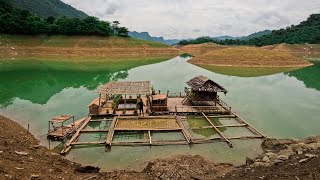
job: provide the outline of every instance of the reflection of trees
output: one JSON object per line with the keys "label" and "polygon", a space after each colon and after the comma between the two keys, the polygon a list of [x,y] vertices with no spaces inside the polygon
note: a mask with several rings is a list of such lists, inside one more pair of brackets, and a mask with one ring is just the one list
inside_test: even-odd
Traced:
{"label": "reflection of trees", "polygon": [[54,95],[60,92],[64,89],[69,87],[78,88],[82,86],[90,90],[94,90],[99,85],[107,82],[113,79],[121,79],[126,78],[128,74],[127,70],[116,72],[109,70],[89,71],[73,70],[69,69],[69,70],[43,69],[40,70],[36,69],[16,69],[18,70],[0,71],[0,104],[4,106],[11,104],[14,98],[18,97],[22,99],[29,100],[34,103],[44,104]]}
{"label": "reflection of trees", "polygon": [[[191,128],[198,127],[211,126],[210,123],[206,122],[208,121],[204,119],[198,119],[203,117],[194,117],[192,116],[188,118],[188,123]],[[208,128],[204,129],[195,129],[191,131],[194,133],[205,137],[209,137],[214,135],[217,134],[217,131],[212,128]],[[221,126],[223,125],[219,119],[220,118],[215,118],[211,119],[211,121],[215,126]],[[219,129],[222,133],[228,129],[225,127],[219,128]]]}
{"label": "reflection of trees", "polygon": [[299,80],[304,82],[305,86],[308,88],[312,88],[317,90],[320,91],[320,62],[312,62],[315,64],[312,66],[308,67],[298,70],[287,73],[286,74],[290,77],[295,77]]}

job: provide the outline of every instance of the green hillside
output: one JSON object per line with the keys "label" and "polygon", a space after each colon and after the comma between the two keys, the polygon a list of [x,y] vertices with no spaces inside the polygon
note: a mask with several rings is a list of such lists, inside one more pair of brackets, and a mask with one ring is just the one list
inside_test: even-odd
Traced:
{"label": "green hillside", "polygon": [[42,17],[59,16],[64,16],[72,18],[84,18],[88,16],[88,15],[83,12],[78,10],[67,4],[66,4],[59,0],[3,0],[6,2],[10,4],[14,7],[20,9],[24,9],[29,11],[32,13]]}
{"label": "green hillside", "polygon": [[292,44],[302,44],[306,43],[313,44],[320,44],[320,14],[311,14],[306,21],[304,21],[297,25],[292,25],[282,29],[272,31],[271,34],[267,34],[260,37],[257,37],[245,40],[237,39],[231,39],[221,40],[221,41],[209,38],[199,38],[195,40],[189,40],[191,41],[184,40],[179,42],[180,45],[195,44],[200,44],[210,42],[216,43],[224,45],[250,45],[261,46],[279,44],[283,43]]}

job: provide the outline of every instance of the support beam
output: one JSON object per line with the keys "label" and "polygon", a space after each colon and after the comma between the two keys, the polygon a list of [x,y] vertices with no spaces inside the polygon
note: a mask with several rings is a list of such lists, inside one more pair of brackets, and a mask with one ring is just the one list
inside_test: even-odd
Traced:
{"label": "support beam", "polygon": [[106,145],[109,150],[111,147],[111,145],[114,133],[114,129],[116,125],[118,120],[117,117],[114,117],[112,122],[109,128],[106,138]]}
{"label": "support beam", "polygon": [[149,141],[150,147],[152,144],[151,134],[149,130],[148,133]]}
{"label": "support beam", "polygon": [[108,130],[81,130],[81,133],[90,133],[103,132],[108,132]]}
{"label": "support beam", "polygon": [[72,145],[94,145],[105,144],[105,140],[104,142],[74,142],[70,144]]}
{"label": "support beam", "polygon": [[[244,124],[233,124],[231,125],[226,125],[216,126],[214,127],[219,128],[234,127],[244,127],[248,125]],[[204,126],[202,127],[196,127],[188,128],[192,130],[202,129],[206,129],[215,128],[212,126]]]}
{"label": "support beam", "polygon": [[115,131],[178,131],[182,130],[182,128],[114,128]]}
{"label": "support beam", "polygon": [[232,144],[223,134],[210,120],[202,111],[202,114],[205,118],[213,127],[218,133],[220,137],[224,139],[231,148],[234,146]]}
{"label": "support beam", "polygon": [[209,118],[236,118],[236,115],[218,115],[216,116],[206,116]]}
{"label": "support beam", "polygon": [[82,130],[86,127],[89,122],[90,122],[91,118],[90,116],[89,116],[85,118],[85,120],[82,125],[76,132],[65,146],[65,147],[61,152],[60,154],[64,154],[68,153],[69,150],[71,150],[71,143],[75,142],[79,138],[81,130]]}
{"label": "support beam", "polygon": [[178,117],[176,117],[176,120],[181,129],[182,133],[183,134],[185,138],[188,143],[188,144],[192,143],[192,139],[191,136],[181,121],[182,120]]}
{"label": "support beam", "polygon": [[230,112],[234,115],[237,116],[236,120],[240,123],[244,123],[251,128],[248,128],[250,131],[260,135],[265,138],[267,136],[264,135],[248,123],[242,118],[233,112]]}

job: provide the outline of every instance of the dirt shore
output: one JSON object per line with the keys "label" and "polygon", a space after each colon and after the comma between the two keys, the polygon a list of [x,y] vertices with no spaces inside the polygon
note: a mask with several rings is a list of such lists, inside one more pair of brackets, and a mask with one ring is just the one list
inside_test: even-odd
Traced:
{"label": "dirt shore", "polygon": [[277,67],[305,67],[313,64],[301,58],[296,57],[288,53],[270,50],[260,48],[252,47],[238,46],[236,47],[232,47],[220,50],[211,51],[207,53],[200,56],[194,58],[188,61],[189,62],[196,65],[209,65],[229,67],[233,66],[234,67],[270,67],[268,68]]}
{"label": "dirt shore", "polygon": [[183,155],[174,157],[167,159],[159,159],[149,162],[142,172],[138,172],[130,171],[98,172],[99,169],[91,167],[84,167],[79,164],[72,162],[57,154],[53,153],[44,147],[38,145],[38,141],[25,129],[17,123],[0,115],[0,179],[84,179],[88,180],[105,179],[128,179],[132,180],[139,179],[227,179],[235,180],[244,179],[280,179],[313,180],[320,179],[320,137],[313,137],[301,140],[283,139],[284,140],[272,139],[267,139],[261,144],[264,151],[260,156],[253,160],[247,158],[247,164],[239,167],[236,167],[230,164],[217,164],[200,156]]}

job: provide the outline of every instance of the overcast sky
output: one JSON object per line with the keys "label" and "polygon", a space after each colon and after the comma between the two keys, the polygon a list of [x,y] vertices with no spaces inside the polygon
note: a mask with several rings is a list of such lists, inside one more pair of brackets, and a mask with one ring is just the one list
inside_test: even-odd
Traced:
{"label": "overcast sky", "polygon": [[122,25],[128,27],[130,31],[148,32],[153,36],[163,36],[166,38],[193,38],[201,36],[219,36],[223,35],[240,36],[251,34],[251,33],[267,29],[278,29],[293,24],[297,24],[306,19],[311,13],[320,13],[320,0],[61,0],[64,2],[71,5],[76,8],[83,11],[89,15],[94,16],[107,21],[119,20]]}

